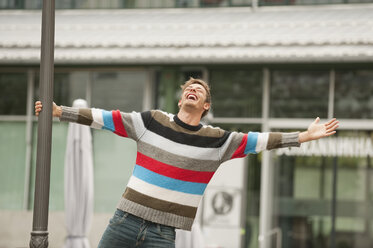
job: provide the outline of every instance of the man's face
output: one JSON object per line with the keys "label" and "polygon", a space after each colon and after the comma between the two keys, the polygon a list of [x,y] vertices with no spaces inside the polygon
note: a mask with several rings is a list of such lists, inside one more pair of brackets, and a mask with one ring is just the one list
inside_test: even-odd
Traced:
{"label": "man's face", "polygon": [[207,93],[205,89],[202,85],[195,83],[196,84],[192,84],[187,87],[186,87],[178,104],[180,108],[185,106],[186,107],[190,107],[198,109],[203,110],[202,113],[205,110],[209,109],[210,105],[210,103],[205,102]]}

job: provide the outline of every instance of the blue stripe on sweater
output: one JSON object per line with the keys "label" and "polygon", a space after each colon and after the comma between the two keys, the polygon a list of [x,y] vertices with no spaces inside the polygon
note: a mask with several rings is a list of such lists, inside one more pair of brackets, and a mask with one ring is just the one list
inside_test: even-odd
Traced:
{"label": "blue stripe on sweater", "polygon": [[104,125],[102,128],[103,129],[109,130],[111,131],[115,131],[115,129],[112,116],[112,112],[110,111],[102,110],[102,114]]}
{"label": "blue stripe on sweater", "polygon": [[256,148],[258,137],[259,132],[249,132],[248,135],[247,142],[244,153],[246,154],[251,153],[256,153]]}
{"label": "blue stripe on sweater", "polygon": [[148,183],[164,188],[185,193],[200,195],[204,195],[203,194],[207,185],[202,183],[188,182],[176,179],[171,178],[158,174],[136,164],[133,173],[134,176]]}

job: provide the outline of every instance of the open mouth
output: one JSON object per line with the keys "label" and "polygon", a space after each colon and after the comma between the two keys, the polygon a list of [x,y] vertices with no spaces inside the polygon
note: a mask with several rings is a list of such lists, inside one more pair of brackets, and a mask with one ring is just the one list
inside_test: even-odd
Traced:
{"label": "open mouth", "polygon": [[196,95],[194,94],[188,94],[187,97],[188,100],[191,100],[196,101],[198,99]]}

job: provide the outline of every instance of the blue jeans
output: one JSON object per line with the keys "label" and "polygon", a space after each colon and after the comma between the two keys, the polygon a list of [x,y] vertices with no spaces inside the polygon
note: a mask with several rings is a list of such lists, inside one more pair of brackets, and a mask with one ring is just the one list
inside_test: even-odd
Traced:
{"label": "blue jeans", "polygon": [[175,228],[147,221],[143,219],[117,209],[105,231],[97,248],[132,248],[136,247],[143,248],[175,248]]}

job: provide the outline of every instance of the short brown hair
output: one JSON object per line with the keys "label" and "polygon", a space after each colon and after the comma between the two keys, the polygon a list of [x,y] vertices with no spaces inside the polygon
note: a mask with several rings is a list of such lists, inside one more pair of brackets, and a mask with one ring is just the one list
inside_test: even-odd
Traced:
{"label": "short brown hair", "polygon": [[190,77],[188,81],[187,81],[182,85],[180,85],[180,86],[182,90],[182,94],[184,91],[189,85],[194,84],[199,84],[204,87],[204,88],[206,91],[206,98],[205,102],[210,103],[210,108],[202,113],[202,117],[206,116],[209,111],[209,110],[211,107],[211,95],[210,88],[209,84],[204,81],[200,79],[196,79],[192,77]]}

